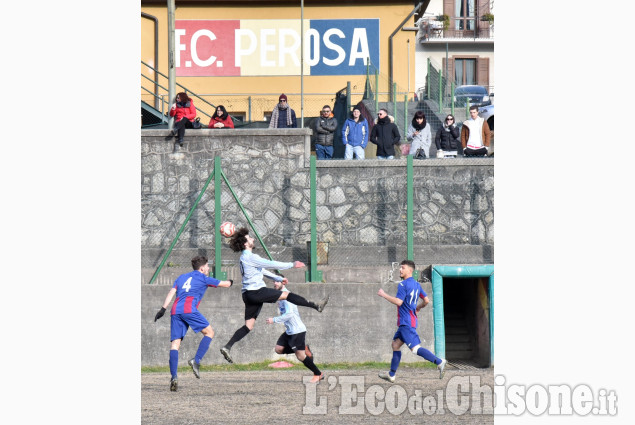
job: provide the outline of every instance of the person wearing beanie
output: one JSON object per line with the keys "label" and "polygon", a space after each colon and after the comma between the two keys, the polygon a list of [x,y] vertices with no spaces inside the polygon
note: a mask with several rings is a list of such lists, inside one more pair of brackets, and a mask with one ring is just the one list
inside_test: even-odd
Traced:
{"label": "person wearing beanie", "polygon": [[292,108],[290,108],[287,102],[287,97],[284,93],[279,96],[279,102],[274,108],[272,112],[271,119],[269,124],[269,128],[297,128],[297,124],[295,112]]}

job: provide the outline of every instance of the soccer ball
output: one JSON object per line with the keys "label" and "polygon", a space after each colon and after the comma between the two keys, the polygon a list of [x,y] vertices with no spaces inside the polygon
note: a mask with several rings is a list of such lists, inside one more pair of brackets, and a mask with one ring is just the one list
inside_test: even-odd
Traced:
{"label": "soccer ball", "polygon": [[225,237],[230,237],[234,234],[235,230],[235,226],[233,223],[229,222],[225,222],[221,225],[220,229],[220,233]]}

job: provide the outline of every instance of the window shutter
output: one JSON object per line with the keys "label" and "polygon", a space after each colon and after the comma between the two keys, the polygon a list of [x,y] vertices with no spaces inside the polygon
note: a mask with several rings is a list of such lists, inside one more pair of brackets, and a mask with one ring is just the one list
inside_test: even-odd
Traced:
{"label": "window shutter", "polygon": [[477,84],[483,86],[487,89],[489,94],[490,89],[489,86],[489,58],[485,58],[479,57],[477,60]]}

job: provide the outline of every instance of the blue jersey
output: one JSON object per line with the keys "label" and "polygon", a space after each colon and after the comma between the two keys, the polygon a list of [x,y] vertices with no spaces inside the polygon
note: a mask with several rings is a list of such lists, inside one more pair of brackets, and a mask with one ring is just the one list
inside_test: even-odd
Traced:
{"label": "blue jersey", "polygon": [[208,287],[217,287],[220,281],[214,278],[206,276],[198,270],[193,271],[182,275],[177,278],[173,286],[177,291],[175,300],[171,310],[171,315],[180,314],[187,314],[199,311],[198,307]]}
{"label": "blue jersey", "polygon": [[402,305],[398,307],[398,326],[408,326],[414,329],[416,329],[418,321],[417,320],[416,310],[418,299],[426,297],[427,295],[420,285],[414,278],[410,277],[399,283],[396,298],[403,300]]}

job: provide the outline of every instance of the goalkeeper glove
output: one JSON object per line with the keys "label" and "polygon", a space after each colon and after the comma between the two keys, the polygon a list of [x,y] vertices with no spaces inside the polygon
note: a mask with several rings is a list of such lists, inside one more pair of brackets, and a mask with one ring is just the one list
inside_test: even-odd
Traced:
{"label": "goalkeeper glove", "polygon": [[163,316],[166,310],[164,307],[161,307],[161,308],[157,313],[154,320],[155,322]]}

